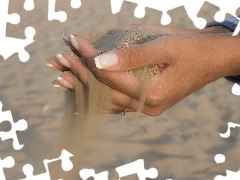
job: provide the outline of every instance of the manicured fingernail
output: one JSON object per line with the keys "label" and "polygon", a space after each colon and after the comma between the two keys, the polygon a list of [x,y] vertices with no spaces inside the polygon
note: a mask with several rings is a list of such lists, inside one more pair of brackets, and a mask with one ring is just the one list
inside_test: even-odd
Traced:
{"label": "manicured fingernail", "polygon": [[60,54],[57,54],[56,57],[61,64],[69,68],[70,68],[70,65],[69,61]]}
{"label": "manicured fingernail", "polygon": [[51,60],[47,60],[45,63],[46,65],[52,69],[56,69],[54,70],[58,69],[49,61]]}
{"label": "manicured fingernail", "polygon": [[57,77],[57,81],[62,85],[68,88],[73,89],[73,85],[69,82],[61,77]]}
{"label": "manicured fingernail", "polygon": [[61,90],[68,90],[69,88],[63,86],[59,84],[60,83],[56,80],[52,82],[52,86]]}
{"label": "manicured fingernail", "polygon": [[79,44],[74,35],[73,34],[69,34],[71,35],[69,36],[71,44],[78,50],[79,50]]}
{"label": "manicured fingernail", "polygon": [[63,39],[67,41],[69,41],[69,36],[68,38],[69,34],[70,33],[63,33]]}
{"label": "manicured fingernail", "polygon": [[116,67],[118,65],[119,61],[117,55],[112,53],[106,53],[108,54],[103,54],[98,56],[94,58],[96,67],[99,69],[110,68]]}

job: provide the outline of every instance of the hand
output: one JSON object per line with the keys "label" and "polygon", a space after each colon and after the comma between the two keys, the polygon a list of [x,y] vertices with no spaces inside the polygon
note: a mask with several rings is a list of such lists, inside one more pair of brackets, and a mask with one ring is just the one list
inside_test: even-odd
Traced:
{"label": "hand", "polygon": [[[146,98],[141,111],[147,114],[154,116],[158,115],[190,94],[201,88],[207,84],[221,77],[239,72],[237,67],[233,72],[232,68],[225,68],[226,62],[219,60],[219,52],[225,48],[219,47],[219,43],[224,42],[223,38],[213,34],[203,35],[198,34],[226,32],[229,30],[221,27],[217,28],[209,28],[202,30],[184,30],[177,28],[146,25],[140,25],[139,27],[143,29],[147,27],[152,29],[175,34],[163,37],[147,43],[134,47],[114,51],[106,53],[96,59],[97,54],[93,47],[86,42],[87,36],[83,37],[77,36],[70,38],[71,42],[70,47],[80,56],[84,58],[90,69],[97,77],[101,81],[110,86],[112,91],[111,95],[115,106],[109,109],[115,112],[121,112],[124,108],[130,111],[137,110],[140,105],[139,100],[138,80],[132,75],[125,72],[128,70],[151,64],[166,65],[161,74],[152,79],[149,84]],[[53,57],[49,62],[54,67],[61,70],[66,70],[70,68],[75,73],[86,86],[88,81],[87,73],[88,69],[84,65],[65,54],[65,63],[59,61]],[[109,57],[117,62],[115,65],[111,63],[102,70],[95,67],[94,58],[98,61],[106,61]],[[114,33],[131,27],[131,26],[112,31]],[[66,78],[74,88],[74,82],[70,79]],[[61,66],[63,64],[69,68]],[[109,69],[109,65],[114,66]]]}

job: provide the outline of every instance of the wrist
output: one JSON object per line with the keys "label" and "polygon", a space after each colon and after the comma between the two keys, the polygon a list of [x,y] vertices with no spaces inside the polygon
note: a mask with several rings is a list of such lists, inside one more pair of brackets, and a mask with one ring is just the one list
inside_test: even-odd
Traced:
{"label": "wrist", "polygon": [[227,33],[215,34],[198,34],[176,35],[175,37],[171,38],[170,47],[172,54],[173,59],[177,60],[182,61],[182,63],[186,62],[188,65],[185,66],[193,67],[196,73],[203,77],[212,81],[227,76],[234,76],[240,74],[240,52],[238,47],[240,46],[240,37],[233,37]]}
{"label": "wrist", "polygon": [[203,44],[208,50],[209,48],[208,52],[210,55],[209,60],[212,60],[214,65],[218,68],[218,70],[219,74],[223,77],[228,76],[235,76],[240,74],[240,52],[238,47],[240,46],[240,37],[234,36],[230,36],[229,33],[225,33],[221,34],[212,35],[208,34],[205,34],[205,42],[207,42]]}

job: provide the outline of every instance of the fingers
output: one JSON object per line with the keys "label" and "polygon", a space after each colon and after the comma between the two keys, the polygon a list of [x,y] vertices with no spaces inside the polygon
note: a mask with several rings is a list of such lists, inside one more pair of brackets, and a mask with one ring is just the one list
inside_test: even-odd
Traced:
{"label": "fingers", "polygon": [[111,51],[107,52],[96,57],[94,58],[96,66],[98,69],[102,69],[106,71],[127,71],[133,69],[139,68],[144,66],[156,64],[160,65],[164,64],[168,64],[171,59],[170,52],[167,46],[168,46],[167,37],[162,37],[152,41],[136,46],[132,46],[128,48],[122,49],[118,49]]}
{"label": "fingers", "polygon": [[61,64],[58,59],[57,56],[52,56],[54,57],[49,58],[45,63],[49,68],[60,71],[65,71],[69,70],[69,68]]}
{"label": "fingers", "polygon": [[[129,103],[131,99],[131,98],[114,90],[111,90],[111,94],[109,96],[113,97],[112,98],[112,103],[104,102],[100,102],[101,106],[100,106],[96,109],[94,109],[94,112],[100,112],[99,110],[103,111],[102,110],[102,109],[116,113],[119,113],[123,111],[130,112],[137,111],[134,109],[130,107],[133,106]],[[53,83],[53,86],[62,90],[74,90],[75,92],[76,78],[75,81],[73,77],[74,75],[70,72],[72,71],[65,71],[58,77],[56,79]]]}
{"label": "fingers", "polygon": [[72,45],[71,41],[70,41],[72,36],[74,36],[74,34],[69,32],[70,33],[64,33],[63,36],[64,43],[68,46],[69,46],[69,47],[73,53],[74,53],[78,56],[80,57],[80,55],[77,49]]}
{"label": "fingers", "polygon": [[[98,79],[100,81],[106,84],[114,89],[116,89],[120,92],[127,94],[132,97],[137,99],[138,97],[138,81],[136,77],[126,72],[119,73],[117,72],[111,72],[103,71],[98,69],[95,64],[94,57],[96,57],[97,53],[93,46],[88,43],[84,38],[80,36],[76,36],[80,48],[79,51],[81,55],[85,60],[86,63],[90,69]],[[129,88],[130,85],[133,88]]]}

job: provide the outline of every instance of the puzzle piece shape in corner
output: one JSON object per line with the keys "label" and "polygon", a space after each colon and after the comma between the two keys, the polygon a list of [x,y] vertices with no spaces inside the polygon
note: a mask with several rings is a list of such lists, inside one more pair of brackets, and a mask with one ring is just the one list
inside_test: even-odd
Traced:
{"label": "puzzle piece shape in corner", "polygon": [[106,171],[96,174],[94,169],[83,169],[79,172],[79,176],[84,180],[87,180],[88,178],[93,177],[94,179],[95,180],[108,180],[108,175],[109,175],[108,171]]}
{"label": "puzzle piece shape in corner", "polygon": [[[48,20],[51,21],[53,20],[57,20],[61,22],[65,22],[67,19],[67,13],[64,11],[60,11],[56,12],[55,9],[56,4],[56,0],[48,0]],[[71,3],[70,4],[72,8],[76,9],[81,7],[81,0],[71,0]]]}
{"label": "puzzle piece shape in corner", "polygon": [[231,122],[228,122],[228,128],[226,132],[224,133],[219,133],[222,138],[228,138],[230,136],[231,132],[231,128],[233,128],[240,127],[240,124],[235,123]]}
{"label": "puzzle piece shape in corner", "polygon": [[16,24],[18,24],[20,20],[20,16],[16,13],[12,14],[8,14],[9,2],[9,0],[2,0],[4,1],[0,1],[0,40],[1,44],[0,49],[0,55],[2,55],[4,59],[5,60],[15,53],[16,51],[18,54],[19,58],[22,62],[26,62],[30,57],[29,53],[25,52],[25,47],[34,42],[33,38],[35,34],[36,33],[34,28],[32,27],[28,27],[25,29],[25,33],[26,39],[22,39],[6,37],[6,27],[7,23]]}
{"label": "puzzle piece shape in corner", "polygon": [[218,175],[213,179],[216,180],[236,180],[240,179],[240,171],[234,172],[235,171],[226,170],[226,176]]}
{"label": "puzzle piece shape in corner", "polygon": [[146,178],[154,179],[158,177],[158,172],[156,168],[151,168],[147,170],[145,169],[144,164],[144,160],[142,159],[140,159],[133,162],[116,168],[117,173],[118,171],[119,176],[119,180],[123,177],[129,176],[130,175],[137,174],[139,180],[146,180]]}
{"label": "puzzle piece shape in corner", "polygon": [[51,180],[48,164],[61,160],[62,161],[61,166],[62,164],[62,169],[65,171],[69,171],[73,168],[73,164],[71,160],[69,159],[74,155],[67,151],[68,150],[63,149],[60,156],[57,158],[50,160],[45,159],[43,162],[46,170],[46,172],[41,174],[35,175],[33,175],[34,168],[33,167],[31,164],[25,164],[22,169],[24,174],[25,174],[26,178],[20,180]]}
{"label": "puzzle piece shape in corner", "polygon": [[3,169],[6,168],[10,168],[14,166],[15,164],[15,159],[14,161],[13,157],[9,156],[5,158],[2,160],[0,157],[0,178],[1,180],[5,180],[6,179]]}
{"label": "puzzle piece shape in corner", "polygon": [[198,14],[202,7],[205,2],[209,2],[209,3],[219,7],[220,10],[215,14],[214,19],[217,21],[222,22],[225,18],[226,14],[230,14],[235,17],[236,17],[236,11],[240,6],[240,0],[230,0],[226,1],[214,0],[200,0],[196,1],[188,0],[167,0],[169,1],[161,0],[147,0],[149,1],[143,0],[110,0],[112,12],[114,14],[118,13],[121,9],[123,2],[126,1],[137,4],[137,6],[134,12],[135,17],[141,18],[145,16],[145,8],[147,7],[152,9],[157,10],[162,12],[161,24],[166,25],[170,23],[171,22],[171,18],[167,12],[171,10],[181,6],[184,6],[185,9],[189,18],[193,21],[194,25],[198,28],[201,29],[205,27],[207,22],[204,18],[198,17]]}
{"label": "puzzle piece shape in corner", "polygon": [[240,0],[230,0],[226,1],[212,0],[206,0],[210,3],[218,7],[219,7],[220,10],[215,14],[214,19],[219,22],[222,22],[225,18],[226,14],[231,14],[232,16],[236,16],[236,12],[237,10],[240,6]]}
{"label": "puzzle piece shape in corner", "polygon": [[25,164],[22,169],[24,174],[25,174],[26,178],[24,179],[20,179],[23,180],[51,180],[50,177],[50,175],[48,171],[47,171],[44,173],[36,175],[33,175],[34,168],[33,167],[31,164]]}
{"label": "puzzle piece shape in corner", "polygon": [[8,59],[9,57],[15,53],[18,53],[19,58],[21,62],[25,62],[29,60],[30,56],[28,52],[25,51],[25,47],[34,42],[33,38],[35,34],[36,33],[34,28],[30,27],[28,27],[25,29],[25,33],[26,39],[22,39],[7,37],[0,37],[0,41],[2,45],[0,49],[0,56],[1,54],[4,58],[4,60]]}
{"label": "puzzle piece shape in corner", "polygon": [[171,22],[171,18],[169,14],[168,15],[168,11],[172,10],[181,6],[184,6],[189,16],[193,21],[196,26],[199,27],[203,28],[206,24],[206,20],[197,17],[197,15],[202,6],[204,2],[204,0],[198,0],[197,2],[189,0],[167,0],[169,1],[161,0],[147,0],[149,1],[144,0],[110,0],[111,4],[112,12],[114,14],[118,13],[121,9],[123,2],[124,1],[126,1],[137,4],[137,6],[134,11],[134,13],[135,17],[139,18],[143,18],[144,17],[146,13],[145,8],[147,7],[152,9],[157,10],[162,12],[162,15],[160,23],[163,25],[167,25]]}
{"label": "puzzle piece shape in corner", "polygon": [[18,139],[16,131],[23,131],[27,129],[28,125],[26,120],[22,119],[16,122],[13,121],[13,119],[12,114],[10,110],[3,112],[2,109],[2,103],[0,100],[0,123],[2,123],[4,121],[9,121],[11,125],[12,126],[10,131],[6,132],[0,132],[0,137],[2,141],[9,139],[12,139],[13,141],[13,147],[15,150],[19,150],[23,148],[24,145],[20,145]]}

